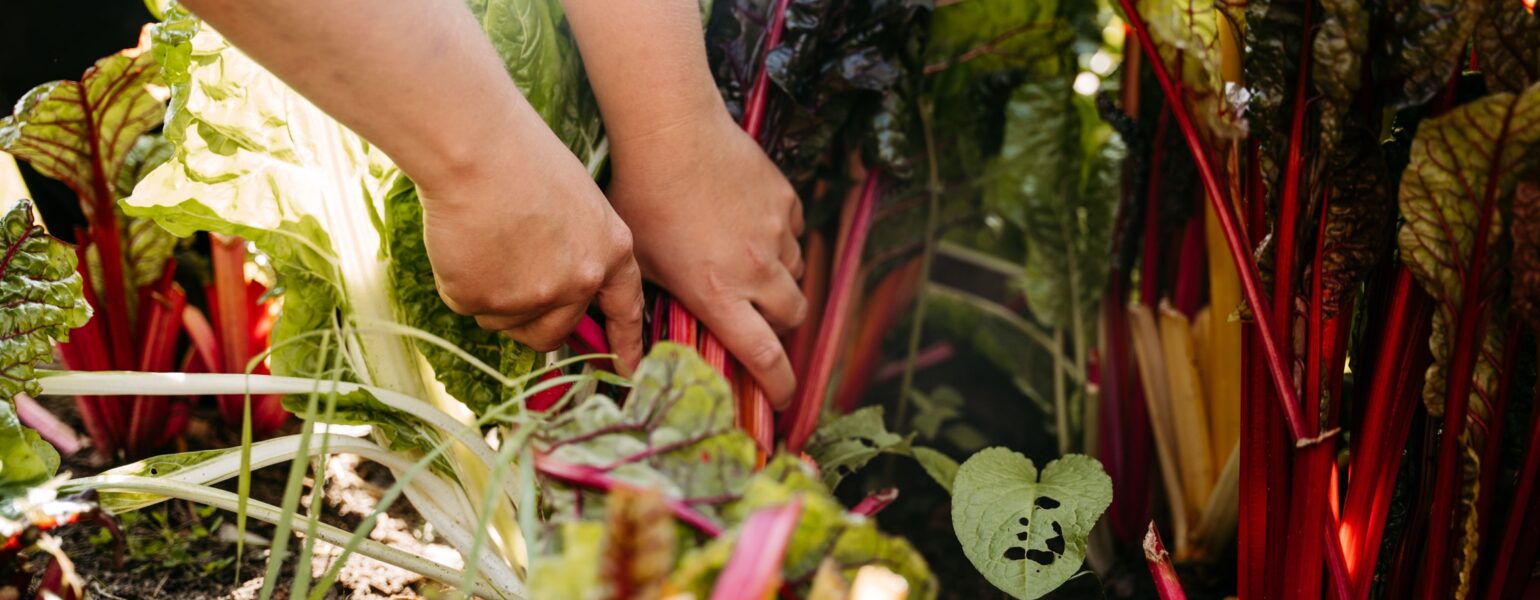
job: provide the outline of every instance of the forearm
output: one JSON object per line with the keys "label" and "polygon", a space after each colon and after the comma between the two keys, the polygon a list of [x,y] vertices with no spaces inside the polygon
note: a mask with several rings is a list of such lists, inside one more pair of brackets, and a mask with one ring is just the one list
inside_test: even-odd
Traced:
{"label": "forearm", "polygon": [[561,0],[576,37],[592,87],[597,98],[611,142],[619,149],[630,143],[703,117],[725,116],[725,109],[708,67],[698,0]]}
{"label": "forearm", "polygon": [[379,147],[414,178],[448,176],[473,164],[489,136],[551,135],[511,81],[499,58],[461,0],[182,0],[184,4],[242,50],[334,118]]}

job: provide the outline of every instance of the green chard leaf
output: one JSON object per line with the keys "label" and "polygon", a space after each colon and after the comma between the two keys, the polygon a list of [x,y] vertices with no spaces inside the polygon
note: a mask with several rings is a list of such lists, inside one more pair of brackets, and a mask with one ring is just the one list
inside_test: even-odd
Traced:
{"label": "green chard leaf", "polygon": [[[161,279],[168,260],[172,257],[177,245],[177,238],[150,219],[137,218],[120,215],[120,222],[123,228],[125,265],[131,285],[136,288],[150,285]],[[159,135],[147,134],[141,136],[125,157],[114,184],[119,198],[130,196],[135,185],[152,171],[172,158],[175,151],[174,146]]]}
{"label": "green chard leaf", "polygon": [[953,3],[938,7],[931,18],[925,52],[926,71],[935,72],[935,92],[942,95],[961,93],[971,80],[988,74],[1016,70],[1027,70],[1047,76],[1063,75],[1063,65],[1059,58],[1065,45],[1073,39],[1073,31],[1060,19],[1061,3],[1057,1],[1023,2],[1008,0],[979,0]]}
{"label": "green chard leaf", "polygon": [[[422,208],[412,182],[401,176],[385,201],[385,226],[388,232],[391,283],[402,310],[402,319],[407,325],[433,333],[488,364],[499,368],[505,376],[516,377],[528,373],[540,357],[535,351],[499,333],[482,329],[474,319],[454,313],[443,301],[438,292],[424,242]],[[416,346],[432,367],[438,380],[444,384],[448,392],[478,414],[484,414],[491,407],[511,398],[518,390],[505,388],[496,378],[466,363],[448,349],[417,339]]]}
{"label": "green chard leaf", "polygon": [[[366,214],[373,210],[371,197],[387,185],[388,162],[359,138],[336,123],[180,8],[154,29],[154,52],[173,94],[163,135],[176,147],[173,158],[150,171],[122,204],[129,217],[151,220],[175,236],[186,237],[200,230],[239,236],[255,243],[272,261],[283,291],[284,309],[273,329],[272,373],[279,375],[316,375],[333,361],[319,355],[320,341],[312,332],[332,330],[345,297],[362,296],[371,278],[359,272],[345,277],[338,266],[346,264],[355,269],[379,268],[379,235]],[[389,301],[383,277],[377,277],[376,302]]]}
{"label": "green chard leaf", "polygon": [[913,456],[925,471],[943,488],[950,494],[953,490],[959,466],[957,462],[950,457],[937,450],[925,447],[915,447],[912,451]]}
{"label": "green chard leaf", "polygon": [[0,508],[6,504],[4,500],[23,493],[26,488],[43,482],[54,476],[60,463],[60,456],[52,446],[41,439],[37,432],[21,424],[11,401],[0,402]]}
{"label": "green chard leaf", "polygon": [[[1465,475],[1462,487],[1460,516],[1470,534],[1461,537],[1463,552],[1457,554],[1455,566],[1461,590],[1470,585],[1477,540],[1474,535],[1481,456],[1492,408],[1487,400],[1495,394],[1500,376],[1506,306],[1502,294],[1507,264],[1504,216],[1508,214],[1518,182],[1535,165],[1535,143],[1540,140],[1540,87],[1532,87],[1520,94],[1498,93],[1461,106],[1440,117],[1423,122],[1418,129],[1400,191],[1400,209],[1405,221],[1397,234],[1402,260],[1437,303],[1429,342],[1434,361],[1427,370],[1423,398],[1431,415],[1442,415],[1451,386],[1450,371],[1458,329],[1474,327],[1474,365],[1471,370],[1467,422],[1460,440],[1465,449],[1461,466]],[[1479,303],[1480,322],[1466,323],[1459,316],[1466,303]],[[1480,272],[1472,272],[1478,252],[1484,257]],[[1485,236],[1485,247],[1475,247],[1480,234]],[[1477,231],[1485,223],[1487,232]]]}
{"label": "green chard leaf", "polygon": [[150,48],[147,29],[138,46],[100,59],[77,81],[48,82],[28,92],[17,104],[15,114],[0,121],[0,149],[28,161],[38,172],[67,184],[81,200],[81,208],[89,221],[99,211],[112,210],[117,199],[116,180],[141,135],[160,125],[164,107],[163,87]]}
{"label": "green chard leaf", "polygon": [[[640,487],[658,487],[671,498],[701,500],[732,497],[741,492],[752,472],[758,456],[753,441],[735,426],[735,404],[728,383],[690,348],[670,343],[660,343],[653,348],[634,374],[632,392],[622,408],[612,398],[596,395],[554,420],[541,443],[542,451],[563,462],[599,468],[618,480]],[[544,496],[566,519],[578,516],[573,494],[557,493]],[[716,511],[707,503],[696,507],[709,516]]]}
{"label": "green chard leaf", "polygon": [[868,406],[829,421],[820,426],[809,441],[806,451],[818,465],[823,476],[823,483],[830,490],[835,490],[842,479],[865,466],[868,462],[883,452],[904,453],[907,449],[908,439],[888,431],[883,421],[883,409],[879,406]]}
{"label": "green chard leaf", "polygon": [[594,158],[601,138],[601,125],[597,103],[588,84],[579,53],[568,26],[559,0],[468,0],[467,4],[499,54],[514,81],[529,102],[558,136],[585,164]]}
{"label": "green chard leaf", "polygon": [[1486,0],[1479,27],[1480,34],[1475,36],[1475,48],[1480,61],[1480,68],[1489,88],[1494,91],[1519,92],[1540,80],[1540,17],[1524,7],[1522,1]]}
{"label": "green chard leaf", "polygon": [[1087,536],[1112,499],[1112,482],[1095,459],[1079,455],[1069,455],[1049,463],[1040,473],[1028,458],[1004,448],[989,448],[972,456],[960,467],[954,483],[952,513],[954,529],[967,557],[992,584],[1016,598],[1032,600],[1053,591],[1079,571],[1085,556]]}
{"label": "green chard leaf", "polygon": [[1110,253],[1113,217],[1119,197],[1123,144],[1101,120],[1082,118],[1081,103],[1066,76],[1024,84],[1014,93],[1009,103],[1004,145],[992,168],[995,177],[985,190],[985,205],[1025,233],[1027,248],[1026,269],[1020,282],[1030,307],[1038,319],[1053,327],[1067,329],[1092,319],[1107,276],[1107,261],[1100,259]]}
{"label": "green chard leaf", "polygon": [[10,209],[0,220],[0,322],[0,488],[31,485],[52,477],[59,464],[59,454],[33,430],[21,425],[11,400],[19,394],[37,395],[40,391],[33,365],[53,358],[53,341],[67,341],[70,330],[85,324],[92,313],[82,294],[82,280],[76,269],[76,254],[65,244],[51,237],[34,220],[31,201],[23,200]]}
{"label": "green chard leaf", "polygon": [[33,365],[53,358],[53,341],[68,341],[70,330],[85,324],[92,315],[92,309],[84,300],[75,252],[69,246],[47,234],[42,227],[34,222],[32,203],[25,200],[16,204],[0,220],[0,296],[0,370],[0,396],[7,404],[19,393],[35,395],[41,392]]}

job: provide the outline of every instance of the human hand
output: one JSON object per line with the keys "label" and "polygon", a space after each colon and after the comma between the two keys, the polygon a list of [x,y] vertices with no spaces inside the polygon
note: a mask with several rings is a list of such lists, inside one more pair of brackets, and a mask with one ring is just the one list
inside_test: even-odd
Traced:
{"label": "human hand", "polygon": [[803,227],[802,208],[791,185],[755,142],[736,125],[718,99],[714,109],[637,136],[612,139],[612,179],[607,193],[613,206],[635,234],[635,256],[645,276],[663,286],[697,316],[758,381],[774,407],[785,408],[795,392],[795,378],[785,350],[776,335],[794,328],[804,320],[808,307],[797,283],[803,268],[798,239]]}
{"label": "human hand", "polygon": [[606,334],[621,374],[629,374],[642,358],[642,298],[640,272],[632,253],[632,235],[576,158],[531,111],[532,122],[515,120],[509,131],[489,136],[474,160],[417,182],[424,209],[425,243],[442,298],[454,312],[474,317],[481,327],[501,332],[542,352],[559,348],[595,299],[606,317]]}

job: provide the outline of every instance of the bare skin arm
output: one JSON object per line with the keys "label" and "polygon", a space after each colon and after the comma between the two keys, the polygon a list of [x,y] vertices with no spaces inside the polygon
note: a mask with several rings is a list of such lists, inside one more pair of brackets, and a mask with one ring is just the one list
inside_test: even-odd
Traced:
{"label": "bare skin arm", "polygon": [[605,314],[610,343],[626,372],[640,360],[642,300],[639,269],[631,251],[631,232],[596,187],[581,164],[542,121],[506,74],[503,64],[461,0],[183,0],[184,4],[245,52],[323,110],[385,151],[419,186],[425,213],[425,237],[441,294],[452,309],[543,351],[559,347],[593,300]]}
{"label": "bare skin arm", "polygon": [[727,111],[709,72],[697,0],[563,0],[611,139],[613,175],[608,193],[613,205],[635,234],[635,252],[645,277],[661,284],[691,309],[755,377],[775,406],[785,407],[796,389],[787,355],[775,332],[795,328],[805,317],[806,303],[796,282],[803,268],[797,236],[801,234],[801,207],[794,190],[753,139],[744,134]]}

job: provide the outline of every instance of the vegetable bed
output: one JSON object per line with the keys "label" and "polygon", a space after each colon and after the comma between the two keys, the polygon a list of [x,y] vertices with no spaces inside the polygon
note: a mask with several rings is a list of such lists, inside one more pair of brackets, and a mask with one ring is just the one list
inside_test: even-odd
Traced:
{"label": "vegetable bed", "polygon": [[[1540,420],[1534,401],[1540,270],[1540,22],[1523,0],[1097,0],[702,0],[701,18],[711,69],[728,110],[796,187],[804,205],[807,321],[782,337],[799,384],[790,408],[778,412],[712,333],[662,288],[647,289],[647,357],[630,376],[616,375],[599,313],[584,318],[563,350],[543,354],[459,316],[441,299],[427,258],[417,187],[377,148],[323,113],[176,3],[147,3],[156,20],[73,79],[38,83],[0,124],[0,144],[34,184],[63,185],[74,202],[0,202],[0,598],[713,598],[1481,598],[1499,600],[1533,596]],[[468,5],[528,101],[601,186],[610,178],[607,133],[559,0],[472,0]]]}

